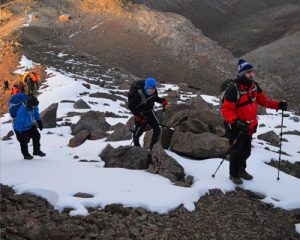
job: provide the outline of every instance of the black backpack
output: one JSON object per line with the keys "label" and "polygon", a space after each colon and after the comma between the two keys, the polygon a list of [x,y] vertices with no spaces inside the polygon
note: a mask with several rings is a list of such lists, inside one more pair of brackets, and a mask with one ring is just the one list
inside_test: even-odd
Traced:
{"label": "black backpack", "polygon": [[132,101],[131,100],[133,96],[137,93],[139,93],[141,97],[142,101],[140,102],[144,102],[145,100],[145,95],[143,94],[143,90],[145,83],[145,81],[143,80],[138,80],[134,81],[129,90],[128,95],[128,99],[129,107],[132,107],[130,106]]}
{"label": "black backpack", "polygon": [[[238,105],[239,100],[242,95],[248,93],[248,91],[246,92],[242,92],[238,86],[236,80],[237,79],[227,79],[221,84],[220,88],[220,92],[221,92],[219,99],[219,110],[220,110],[224,102],[225,95],[227,90],[231,88],[231,87],[235,87],[237,91],[237,96],[236,105],[240,106],[245,105],[249,103],[253,102],[253,100],[250,100],[244,104],[240,105]],[[257,84],[255,84],[255,87],[250,91],[257,91]]]}

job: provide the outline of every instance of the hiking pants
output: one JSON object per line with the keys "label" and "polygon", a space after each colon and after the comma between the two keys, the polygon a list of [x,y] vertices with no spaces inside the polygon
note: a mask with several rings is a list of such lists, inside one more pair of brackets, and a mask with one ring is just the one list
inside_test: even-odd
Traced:
{"label": "hiking pants", "polygon": [[229,168],[230,172],[230,176],[235,177],[239,177],[239,173],[245,171],[246,167],[246,161],[250,155],[251,153],[251,146],[252,136],[247,134],[248,133],[241,133],[239,136],[239,130],[233,129],[229,131],[228,132],[230,145],[232,145],[237,138],[237,140],[232,147],[232,150],[230,154],[230,166]]}
{"label": "hiking pants", "polygon": [[23,132],[15,131],[17,139],[20,143],[21,149],[22,154],[25,156],[25,155],[29,155],[28,148],[28,144],[31,138],[33,142],[33,152],[36,152],[40,150],[40,134],[36,127],[34,125],[31,129]]}
{"label": "hiking pants", "polygon": [[135,127],[136,131],[135,131],[133,139],[135,147],[136,146],[140,146],[139,141],[140,136],[145,132],[147,124],[148,123],[151,127],[153,129],[153,133],[152,138],[150,145],[150,149],[152,149],[153,145],[159,140],[160,133],[160,129],[158,120],[153,110],[146,112],[143,113],[143,117],[145,118],[146,122],[145,124],[141,124],[139,121],[135,121]]}

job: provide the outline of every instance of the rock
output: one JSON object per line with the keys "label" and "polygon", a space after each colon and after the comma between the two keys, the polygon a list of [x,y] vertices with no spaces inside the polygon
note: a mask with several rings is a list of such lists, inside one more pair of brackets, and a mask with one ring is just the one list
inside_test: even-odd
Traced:
{"label": "rock", "polygon": [[180,93],[178,91],[174,90],[173,90],[169,92],[168,93],[167,98],[169,101],[176,102],[180,100]]}
{"label": "rock", "polygon": [[113,101],[115,101],[119,100],[124,101],[125,99],[116,95],[110,93],[109,95],[109,93],[105,93],[97,92],[98,93],[93,93],[88,96],[96,98],[102,98],[109,99]]}
{"label": "rock", "polygon": [[77,109],[90,109],[91,108],[86,102],[81,99],[79,100],[78,101],[74,103],[74,108]]}
{"label": "rock", "polygon": [[90,194],[86,193],[82,193],[81,192],[77,193],[73,195],[74,197],[83,198],[93,198],[94,196]]}
{"label": "rock", "polygon": [[129,130],[127,126],[121,123],[117,123],[117,124],[111,127],[111,130],[115,130],[114,131],[112,134],[108,135],[106,141],[117,141],[130,140],[132,138],[132,134]]}
{"label": "rock", "polygon": [[262,107],[263,106],[258,105],[258,113],[256,114],[261,115],[267,115],[267,113],[266,108]]}
{"label": "rock", "polygon": [[121,146],[115,149],[109,144],[108,144],[99,156],[105,163],[104,167],[120,168],[135,169],[147,169],[149,166],[151,157],[149,151],[145,149],[139,147],[131,146]]}
{"label": "rock", "polygon": [[59,21],[64,22],[69,21],[71,19],[71,15],[67,14],[63,14],[59,16]]}
{"label": "rock", "polygon": [[86,83],[82,83],[82,85],[88,89],[92,88],[91,87],[90,84]]}
{"label": "rock", "polygon": [[273,131],[269,131],[269,132],[262,134],[258,135],[257,138],[261,140],[267,141],[269,143],[274,146],[279,147],[280,143],[280,139],[278,135]]}
{"label": "rock", "polygon": [[183,123],[175,128],[175,130],[181,131],[183,132],[188,131],[194,133],[198,133],[209,132],[210,130],[209,126],[201,121],[197,119],[192,119],[190,120],[184,121]]}
{"label": "rock", "polygon": [[89,139],[92,140],[96,140],[101,139],[106,137],[107,135],[106,131],[102,129],[98,129],[100,130],[91,131],[90,134]]}
{"label": "rock", "polygon": [[294,122],[299,122],[300,120],[300,118],[297,116],[293,116],[289,118],[292,120],[294,120]]}
{"label": "rock", "polygon": [[105,114],[104,114],[100,112],[92,111],[90,111],[81,115],[81,118],[77,123],[72,129],[72,135],[74,135],[83,130],[86,130],[95,135],[95,132],[97,132],[97,134],[102,133],[108,131],[108,130],[110,126],[106,121],[105,118]]}
{"label": "rock", "polygon": [[73,148],[78,146],[85,142],[85,141],[88,137],[90,134],[90,132],[86,130],[83,130],[81,131],[74,136],[74,137],[70,139],[68,146]]}
{"label": "rock", "polygon": [[56,123],[57,113],[58,103],[53,103],[40,114],[43,122],[44,128],[54,128],[56,127]]}
{"label": "rock", "polygon": [[13,139],[11,138],[14,134],[14,132],[15,131],[11,130],[7,133],[7,135],[2,138],[2,141],[7,141]]}
{"label": "rock", "polygon": [[175,131],[171,141],[170,149],[173,151],[183,155],[198,159],[203,159],[219,157],[224,155],[228,151],[229,147],[228,139],[220,137],[212,133],[206,132],[199,134],[194,134],[190,132],[183,132]]}
{"label": "rock", "polygon": [[174,183],[180,182],[184,182],[184,176],[185,176],[183,167],[174,159],[168,155],[167,155],[159,142],[157,142],[153,147],[153,148],[151,152],[151,162],[148,171],[154,173],[156,173],[167,178]]}

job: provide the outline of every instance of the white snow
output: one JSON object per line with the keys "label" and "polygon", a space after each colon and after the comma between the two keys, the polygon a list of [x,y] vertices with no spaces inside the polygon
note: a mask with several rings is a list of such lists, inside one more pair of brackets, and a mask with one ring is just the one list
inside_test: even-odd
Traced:
{"label": "white snow", "polygon": [[[87,207],[103,208],[106,204],[119,203],[129,207],[140,207],[160,213],[166,213],[182,204],[190,211],[195,209],[194,203],[210,189],[218,188],[225,192],[234,190],[236,186],[228,178],[228,162],[224,161],[215,177],[211,176],[218,166],[222,159],[193,160],[182,157],[170,151],[166,153],[175,158],[184,168],[186,174],[194,176],[195,182],[190,188],[178,187],[164,177],[152,174],[142,170],[132,170],[113,168],[103,168],[104,163],[98,156],[108,143],[115,147],[131,144],[131,140],[116,142],[105,142],[105,139],[93,141],[88,140],[78,148],[68,148],[68,142],[72,137],[70,127],[65,126],[51,129],[44,129],[41,133],[41,149],[47,154],[46,158],[36,157],[30,161],[23,160],[19,145],[14,135],[12,140],[0,142],[1,146],[1,183],[12,186],[18,194],[25,193],[30,193],[46,198],[59,212],[67,207],[74,208],[70,215],[88,215]],[[278,148],[269,145],[264,141],[256,139],[256,135],[272,130],[279,134],[280,128],[273,128],[281,123],[281,113],[274,111],[269,111],[271,115],[259,116],[259,122],[264,123],[267,127],[259,127],[253,142],[254,147],[251,155],[247,162],[247,169],[255,178],[251,181],[245,181],[241,187],[265,195],[263,201],[284,209],[291,209],[300,208],[300,180],[290,175],[280,172],[280,181],[277,180],[277,169],[266,164],[273,159],[278,160],[278,154],[264,149],[267,145],[272,151],[278,151]],[[120,105],[126,101],[113,101],[106,99],[88,97],[88,95],[80,96],[80,93],[108,92],[108,90],[92,84],[90,90],[82,86],[83,80],[76,80],[69,74],[62,74],[48,67],[47,72],[53,74],[43,83],[49,87],[40,90],[39,98],[41,111],[53,103],[58,102],[58,116],[76,123],[81,117],[66,117],[67,113],[72,111],[85,112],[90,110],[75,110],[72,103],[61,103],[62,99],[75,101],[82,99],[87,102],[92,101],[97,104],[90,104],[91,110],[100,111],[108,111],[127,116],[128,118],[107,118],[107,123],[114,124],[119,122],[126,123],[130,115],[126,114],[127,110]],[[282,151],[287,152],[292,156],[282,155],[282,159],[292,162],[299,161],[300,157],[299,146],[300,136],[292,135],[284,135],[288,142],[282,142]],[[284,131],[300,130],[300,124],[285,116],[284,121]],[[5,136],[12,128],[11,123],[3,123],[10,119],[7,113],[0,119],[1,125],[1,136]],[[20,63],[23,69],[28,69],[36,64],[23,56]],[[93,194],[93,198],[85,199],[72,196],[79,192]],[[204,99],[212,104],[216,102],[216,97],[205,95]],[[179,89],[175,86],[166,84],[158,91],[162,92],[167,88]],[[98,162],[77,162],[82,159],[100,161]],[[300,223],[295,226],[299,233]],[[28,149],[32,150],[31,143]],[[289,116],[295,116],[291,112]],[[80,157],[76,160],[74,156]]]}
{"label": "white snow", "polygon": [[21,58],[20,63],[19,67],[18,65],[18,70],[15,71],[15,73],[23,75],[24,73],[35,66],[41,65],[36,63],[35,63],[27,58],[27,57],[23,55]]}
{"label": "white snow", "polygon": [[300,235],[300,223],[295,225],[296,230]]}
{"label": "white snow", "polygon": [[33,15],[31,14],[29,14],[28,17],[28,19],[26,23],[22,25],[24,26],[22,27],[26,27],[29,26],[32,20]]}

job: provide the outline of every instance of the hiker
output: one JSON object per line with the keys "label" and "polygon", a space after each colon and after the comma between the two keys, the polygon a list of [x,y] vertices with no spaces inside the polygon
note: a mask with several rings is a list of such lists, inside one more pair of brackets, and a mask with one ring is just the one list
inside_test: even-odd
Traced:
{"label": "hiker", "polygon": [[17,94],[18,93],[22,92],[21,91],[18,85],[16,84],[14,84],[12,90],[11,89],[11,94],[12,96]]}
{"label": "hiker", "polygon": [[6,80],[4,80],[4,91],[10,90],[9,89],[9,82]]}
{"label": "hiker", "polygon": [[164,105],[168,104],[167,100],[159,97],[157,92],[156,85],[156,80],[153,78],[149,78],[145,80],[135,81],[131,87],[128,98],[128,106],[134,116],[134,121],[135,127],[133,131],[133,138],[134,146],[140,146],[139,139],[140,137],[146,129],[147,124],[149,124],[153,130],[152,139],[150,145],[151,150],[153,146],[158,140],[160,135],[160,128],[158,120],[154,112],[153,108],[155,102],[160,103]]}
{"label": "hiker", "polygon": [[40,150],[40,134],[37,127],[41,130],[43,129],[43,124],[41,120],[38,107],[39,101],[35,96],[31,96],[23,103],[21,105],[18,110],[13,126],[17,139],[20,142],[21,150],[25,160],[30,160],[34,157],[28,153],[28,144],[31,138],[33,142],[33,155],[41,156],[42,157],[47,155]]}
{"label": "hiker", "polygon": [[25,73],[23,77],[25,83],[26,83],[28,91],[28,95],[33,94],[34,92],[34,87],[32,79],[29,73]]}
{"label": "hiker", "polygon": [[225,120],[225,124],[229,139],[229,142],[232,148],[230,155],[230,179],[236,184],[241,184],[243,183],[242,179],[249,180],[253,179],[253,176],[246,171],[246,161],[251,153],[251,146],[252,136],[256,131],[258,123],[257,116],[258,104],[264,107],[279,110],[277,109],[287,110],[287,103],[284,99],[280,102],[271,100],[264,94],[258,83],[254,81],[254,67],[243,59],[240,59],[238,65],[238,76],[234,84],[227,89],[225,93],[224,102],[221,108],[221,112]]}
{"label": "hiker", "polygon": [[25,86],[23,82],[21,80],[18,85],[18,87],[21,93],[25,93]]}
{"label": "hiker", "polygon": [[31,76],[31,80],[32,88],[34,92],[38,91],[39,87],[39,76],[37,72],[32,72],[30,76]]}

